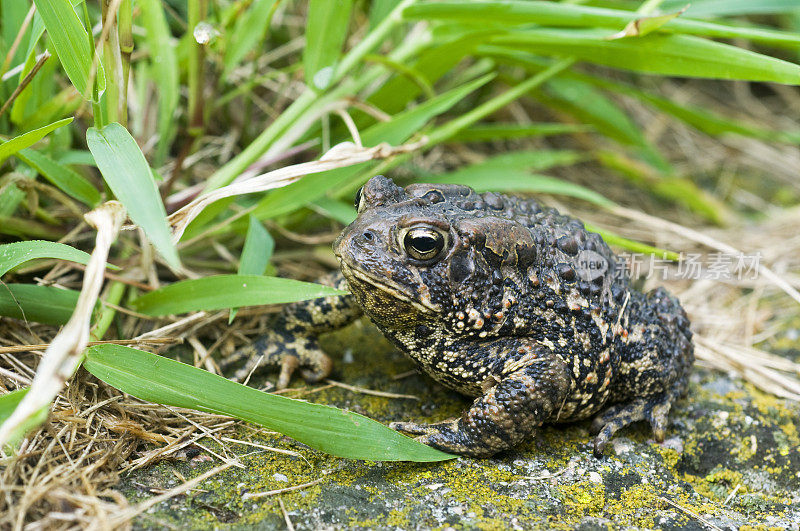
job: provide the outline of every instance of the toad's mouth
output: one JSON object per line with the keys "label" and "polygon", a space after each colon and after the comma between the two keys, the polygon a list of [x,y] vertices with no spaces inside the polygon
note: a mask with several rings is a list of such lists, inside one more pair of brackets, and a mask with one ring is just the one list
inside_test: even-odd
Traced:
{"label": "toad's mouth", "polygon": [[430,301],[415,296],[409,292],[408,288],[402,286],[385,278],[378,278],[359,268],[349,265],[339,257],[341,269],[343,274],[348,281],[352,279],[374,287],[387,294],[390,298],[398,300],[408,304],[417,310],[423,313],[434,313],[439,312],[440,308]]}

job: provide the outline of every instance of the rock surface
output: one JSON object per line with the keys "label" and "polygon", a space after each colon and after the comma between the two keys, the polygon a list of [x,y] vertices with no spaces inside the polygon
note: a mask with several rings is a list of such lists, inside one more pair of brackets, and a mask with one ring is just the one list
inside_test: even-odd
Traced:
{"label": "rock surface", "polygon": [[[226,443],[227,450],[235,452],[246,468],[230,468],[206,481],[190,493],[162,502],[135,520],[137,528],[217,528],[225,526],[269,529],[286,527],[279,497],[296,530],[352,526],[364,528],[550,528],[590,530],[644,528],[675,529],[800,529],[800,404],[766,394],[737,378],[695,367],[688,396],[673,409],[666,442],[659,444],[650,439],[648,427],[640,425],[620,431],[601,459],[593,458],[589,422],[543,427],[538,435],[514,450],[486,460],[463,458],[435,464],[365,462],[337,459],[256,427],[242,425],[236,436],[240,439],[301,453],[303,459],[235,443]],[[323,345],[337,362],[334,379],[365,388],[416,395],[420,400],[375,397],[334,387],[301,396],[307,400],[348,408],[386,423],[397,420],[435,421],[458,415],[469,402],[418,373],[396,379],[415,366],[387,343],[373,327],[359,323],[327,338]],[[133,504],[182,483],[177,474],[188,479],[219,465],[219,460],[204,451],[185,462],[165,462],[126,477],[119,487]],[[246,499],[245,494],[282,489],[317,480],[314,485],[272,496]],[[264,375],[250,385],[274,380],[275,375]],[[217,452],[215,443],[204,440],[203,444]],[[786,354],[796,359],[800,353],[796,349]]]}

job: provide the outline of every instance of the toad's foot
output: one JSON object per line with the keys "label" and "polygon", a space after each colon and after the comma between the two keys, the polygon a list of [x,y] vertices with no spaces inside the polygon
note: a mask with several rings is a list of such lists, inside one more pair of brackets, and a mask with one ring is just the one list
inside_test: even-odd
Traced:
{"label": "toad's foot", "polygon": [[244,366],[237,370],[232,379],[239,382],[244,381],[259,368],[280,367],[280,372],[277,383],[277,389],[283,389],[287,387],[295,370],[301,368],[301,373],[307,382],[312,383],[322,380],[330,374],[332,367],[332,361],[320,348],[315,337],[303,336],[287,336],[274,332],[269,332],[250,345],[244,347],[235,353],[231,358],[233,364],[238,359],[247,358]]}
{"label": "toad's foot", "polygon": [[449,420],[430,424],[411,422],[392,422],[389,426],[390,428],[410,435],[421,436],[434,434],[444,430],[452,430],[453,426],[457,425],[458,419],[451,419]]}
{"label": "toad's foot", "polygon": [[617,431],[637,421],[645,420],[650,423],[655,439],[660,442],[664,440],[668,417],[672,403],[676,398],[677,392],[667,392],[658,395],[637,399],[625,404],[617,404],[613,405],[597,416],[592,423],[591,432],[597,435],[594,442],[594,452],[597,457],[601,456],[606,445]]}
{"label": "toad's foot", "polygon": [[516,445],[552,415],[560,407],[569,388],[569,373],[564,363],[545,348],[539,347],[534,355],[527,360],[527,364],[515,364],[518,369],[500,376],[498,384],[476,399],[472,406],[459,419],[432,424],[419,424],[411,422],[392,423],[392,428],[419,436],[417,440],[445,452],[474,457],[487,457]]}
{"label": "toad's foot", "polygon": [[[247,360],[244,366],[234,374],[233,380],[244,381],[257,369],[263,367],[280,367],[280,373],[277,384],[278,390],[288,387],[292,375],[297,368],[302,368],[302,374],[307,382],[314,383],[328,376],[332,368],[332,361],[320,348],[316,338],[319,334],[338,329],[350,323],[361,315],[361,310],[351,295],[325,297],[292,303],[285,306],[266,335],[260,337],[255,342],[240,349],[221,363],[223,369],[234,364],[243,359]],[[342,290],[347,289],[347,284],[341,273],[337,271],[319,279],[319,283]]]}

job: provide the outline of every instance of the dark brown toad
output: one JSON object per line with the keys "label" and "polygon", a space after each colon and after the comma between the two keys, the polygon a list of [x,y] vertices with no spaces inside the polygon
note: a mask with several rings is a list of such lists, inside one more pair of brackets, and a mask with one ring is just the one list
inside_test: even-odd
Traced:
{"label": "dark brown toad", "polygon": [[[570,422],[594,416],[595,453],[599,455],[615,431],[638,420],[649,421],[656,439],[663,440],[670,406],[686,391],[688,374],[694,358],[688,319],[677,300],[661,288],[645,293],[635,290],[610,249],[598,234],[587,231],[581,222],[528,199],[490,193],[479,194],[462,185],[415,184],[402,189],[381,175],[366,183],[355,199],[359,217],[345,229],[333,246],[343,273],[330,276],[325,282],[350,291],[351,295],[326,298],[287,305],[272,331],[243,352],[281,368],[279,387],[285,387],[297,366],[308,381],[317,381],[330,373],[331,361],[318,347],[316,335],[348,324],[364,312],[385,335],[435,380],[476,400],[459,419],[432,424],[394,423],[393,428],[418,436],[421,442],[451,453],[472,456],[489,456],[518,444],[544,422]],[[240,372],[246,374],[254,363],[250,363]]]}

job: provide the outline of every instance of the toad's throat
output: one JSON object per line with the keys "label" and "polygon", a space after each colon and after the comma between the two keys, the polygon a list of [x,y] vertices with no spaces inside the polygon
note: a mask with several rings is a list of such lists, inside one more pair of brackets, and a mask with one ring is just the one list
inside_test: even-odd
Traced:
{"label": "toad's throat", "polygon": [[416,297],[410,293],[408,288],[399,285],[386,278],[378,278],[361,269],[350,265],[340,259],[341,271],[351,284],[351,291],[359,289],[354,286],[351,280],[377,288],[387,295],[387,299],[394,299],[405,303],[411,306],[419,312],[427,314],[441,312],[439,306],[424,298]]}

